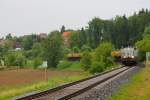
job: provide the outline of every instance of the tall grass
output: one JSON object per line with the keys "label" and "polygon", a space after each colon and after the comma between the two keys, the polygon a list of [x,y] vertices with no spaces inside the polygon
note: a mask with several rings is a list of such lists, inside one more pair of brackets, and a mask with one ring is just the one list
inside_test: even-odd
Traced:
{"label": "tall grass", "polygon": [[77,76],[61,77],[56,77],[48,79],[47,83],[46,81],[44,82],[39,82],[35,83],[22,86],[16,87],[18,86],[14,87],[0,87],[0,100],[10,100],[14,97],[25,94],[26,93],[32,92],[34,91],[38,91],[36,90],[41,91],[46,90],[46,89],[55,87],[61,84],[62,84],[75,81],[79,80],[85,77],[84,75],[82,76]]}
{"label": "tall grass", "polygon": [[137,74],[132,78],[131,79],[129,82],[130,83],[124,84],[122,87],[121,85],[121,89],[118,92],[108,99],[109,100],[150,100],[150,67],[145,67],[141,72]]}

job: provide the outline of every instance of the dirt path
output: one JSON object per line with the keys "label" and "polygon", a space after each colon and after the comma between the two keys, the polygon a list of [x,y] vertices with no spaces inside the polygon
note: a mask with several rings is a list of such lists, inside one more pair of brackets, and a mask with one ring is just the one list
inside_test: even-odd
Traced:
{"label": "dirt path", "polygon": [[[26,69],[19,69],[17,70],[12,70],[0,71],[0,86],[9,86],[16,85],[20,84],[19,85],[28,83],[32,83],[37,81],[44,80],[45,78],[44,74],[45,75],[44,71],[45,72],[44,70],[40,70]],[[70,76],[79,75],[83,72],[71,71],[54,71],[48,70],[47,72],[47,76],[50,77],[66,76]]]}

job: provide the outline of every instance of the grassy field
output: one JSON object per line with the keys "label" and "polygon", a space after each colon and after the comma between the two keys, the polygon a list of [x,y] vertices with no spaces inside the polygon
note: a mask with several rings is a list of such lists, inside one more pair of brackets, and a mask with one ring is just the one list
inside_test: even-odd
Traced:
{"label": "grassy field", "polygon": [[149,67],[145,67],[145,68],[141,70],[141,72],[135,75],[129,82],[129,83],[126,84],[122,86],[120,90],[110,98],[107,100],[150,100],[150,65]]}
{"label": "grassy field", "polygon": [[[15,70],[1,71],[0,74],[1,85],[0,86],[0,100],[12,100],[12,98],[18,96],[22,95],[26,93],[37,91],[41,91],[45,90],[49,88],[55,87],[62,84],[71,82],[79,80],[88,76],[88,75],[83,72],[69,71],[53,71],[49,70],[48,73],[48,77],[49,75],[48,81],[43,80],[43,71],[41,70],[35,70],[24,69],[20,70]],[[8,72],[8,76],[7,74]]]}
{"label": "grassy field", "polygon": [[55,77],[50,79],[46,82],[47,81],[39,82],[35,83],[26,85],[11,87],[1,87],[0,90],[0,100],[10,100],[14,97],[22,95],[26,93],[33,92],[37,92],[37,90],[39,91],[46,90],[46,89],[58,86],[58,85],[70,82],[76,81],[85,77],[86,76],[73,76],[69,77]]}

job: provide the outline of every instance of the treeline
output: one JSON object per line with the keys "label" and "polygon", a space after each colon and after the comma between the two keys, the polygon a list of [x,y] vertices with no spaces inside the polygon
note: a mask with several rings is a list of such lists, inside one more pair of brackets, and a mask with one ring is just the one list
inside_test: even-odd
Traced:
{"label": "treeline", "polygon": [[[5,41],[4,45],[0,45],[0,59],[4,61],[6,66],[21,66],[19,67],[31,66],[35,68],[42,64],[43,60],[48,62],[48,68],[52,68],[50,67],[56,68],[61,65],[63,66],[65,65],[61,64],[62,60],[66,60],[66,55],[70,53],[81,53],[82,57],[80,65],[81,64],[82,65],[84,70],[89,70],[92,72],[98,72],[103,70],[107,68],[113,64],[113,61],[110,55],[110,52],[114,49],[119,49],[122,47],[130,45],[132,46],[136,45],[142,53],[140,53],[144,56],[145,52],[150,50],[149,46],[150,42],[150,37],[149,39],[150,31],[150,11],[146,9],[141,9],[138,13],[134,13],[134,15],[127,17],[125,16],[127,15],[121,16],[117,16],[113,19],[105,20],[98,18],[93,18],[90,22],[89,20],[88,26],[79,30],[76,30],[66,29],[64,25],[58,32],[58,30],[50,32],[50,33],[43,38],[39,38],[39,36],[33,33],[32,35],[23,36],[19,37],[13,37],[9,33],[4,40]],[[70,33],[68,37],[67,38],[67,46],[64,46],[64,41],[62,36],[64,32],[68,32]],[[16,47],[20,47],[22,49],[20,50],[14,50],[12,49]]]}
{"label": "treeline", "polygon": [[125,16],[127,15],[120,16],[116,16],[116,17],[109,20],[105,20],[98,18],[94,18],[90,21],[89,21],[88,25],[85,29],[83,28],[80,30],[74,32],[79,33],[81,34],[73,34],[76,35],[76,38],[72,36],[71,39],[71,40],[74,39],[75,41],[74,45],[72,42],[72,45],[77,46],[80,48],[85,44],[89,45],[91,48],[95,48],[103,41],[108,41],[114,44],[115,47],[119,49],[119,48],[130,45],[133,46],[137,41],[142,39],[143,38],[143,34],[145,27],[147,27],[149,25],[150,21],[150,11],[147,9],[143,9],[138,12],[139,13],[134,13],[134,15],[127,17]]}

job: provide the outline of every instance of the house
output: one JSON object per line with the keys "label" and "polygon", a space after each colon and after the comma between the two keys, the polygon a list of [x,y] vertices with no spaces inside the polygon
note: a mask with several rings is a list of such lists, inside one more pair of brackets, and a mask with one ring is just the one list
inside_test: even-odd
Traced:
{"label": "house", "polygon": [[69,32],[63,32],[62,36],[63,38],[64,46],[68,47],[67,46],[69,45],[68,40],[68,38],[71,33]]}
{"label": "house", "polygon": [[45,33],[40,33],[39,36],[40,39],[45,39],[47,36],[47,34]]}
{"label": "house", "polygon": [[4,39],[0,39],[0,46],[4,46],[5,44],[5,40]]}
{"label": "house", "polygon": [[20,43],[18,42],[13,42],[12,46],[13,50],[18,51],[22,49],[20,48],[22,48]]}

